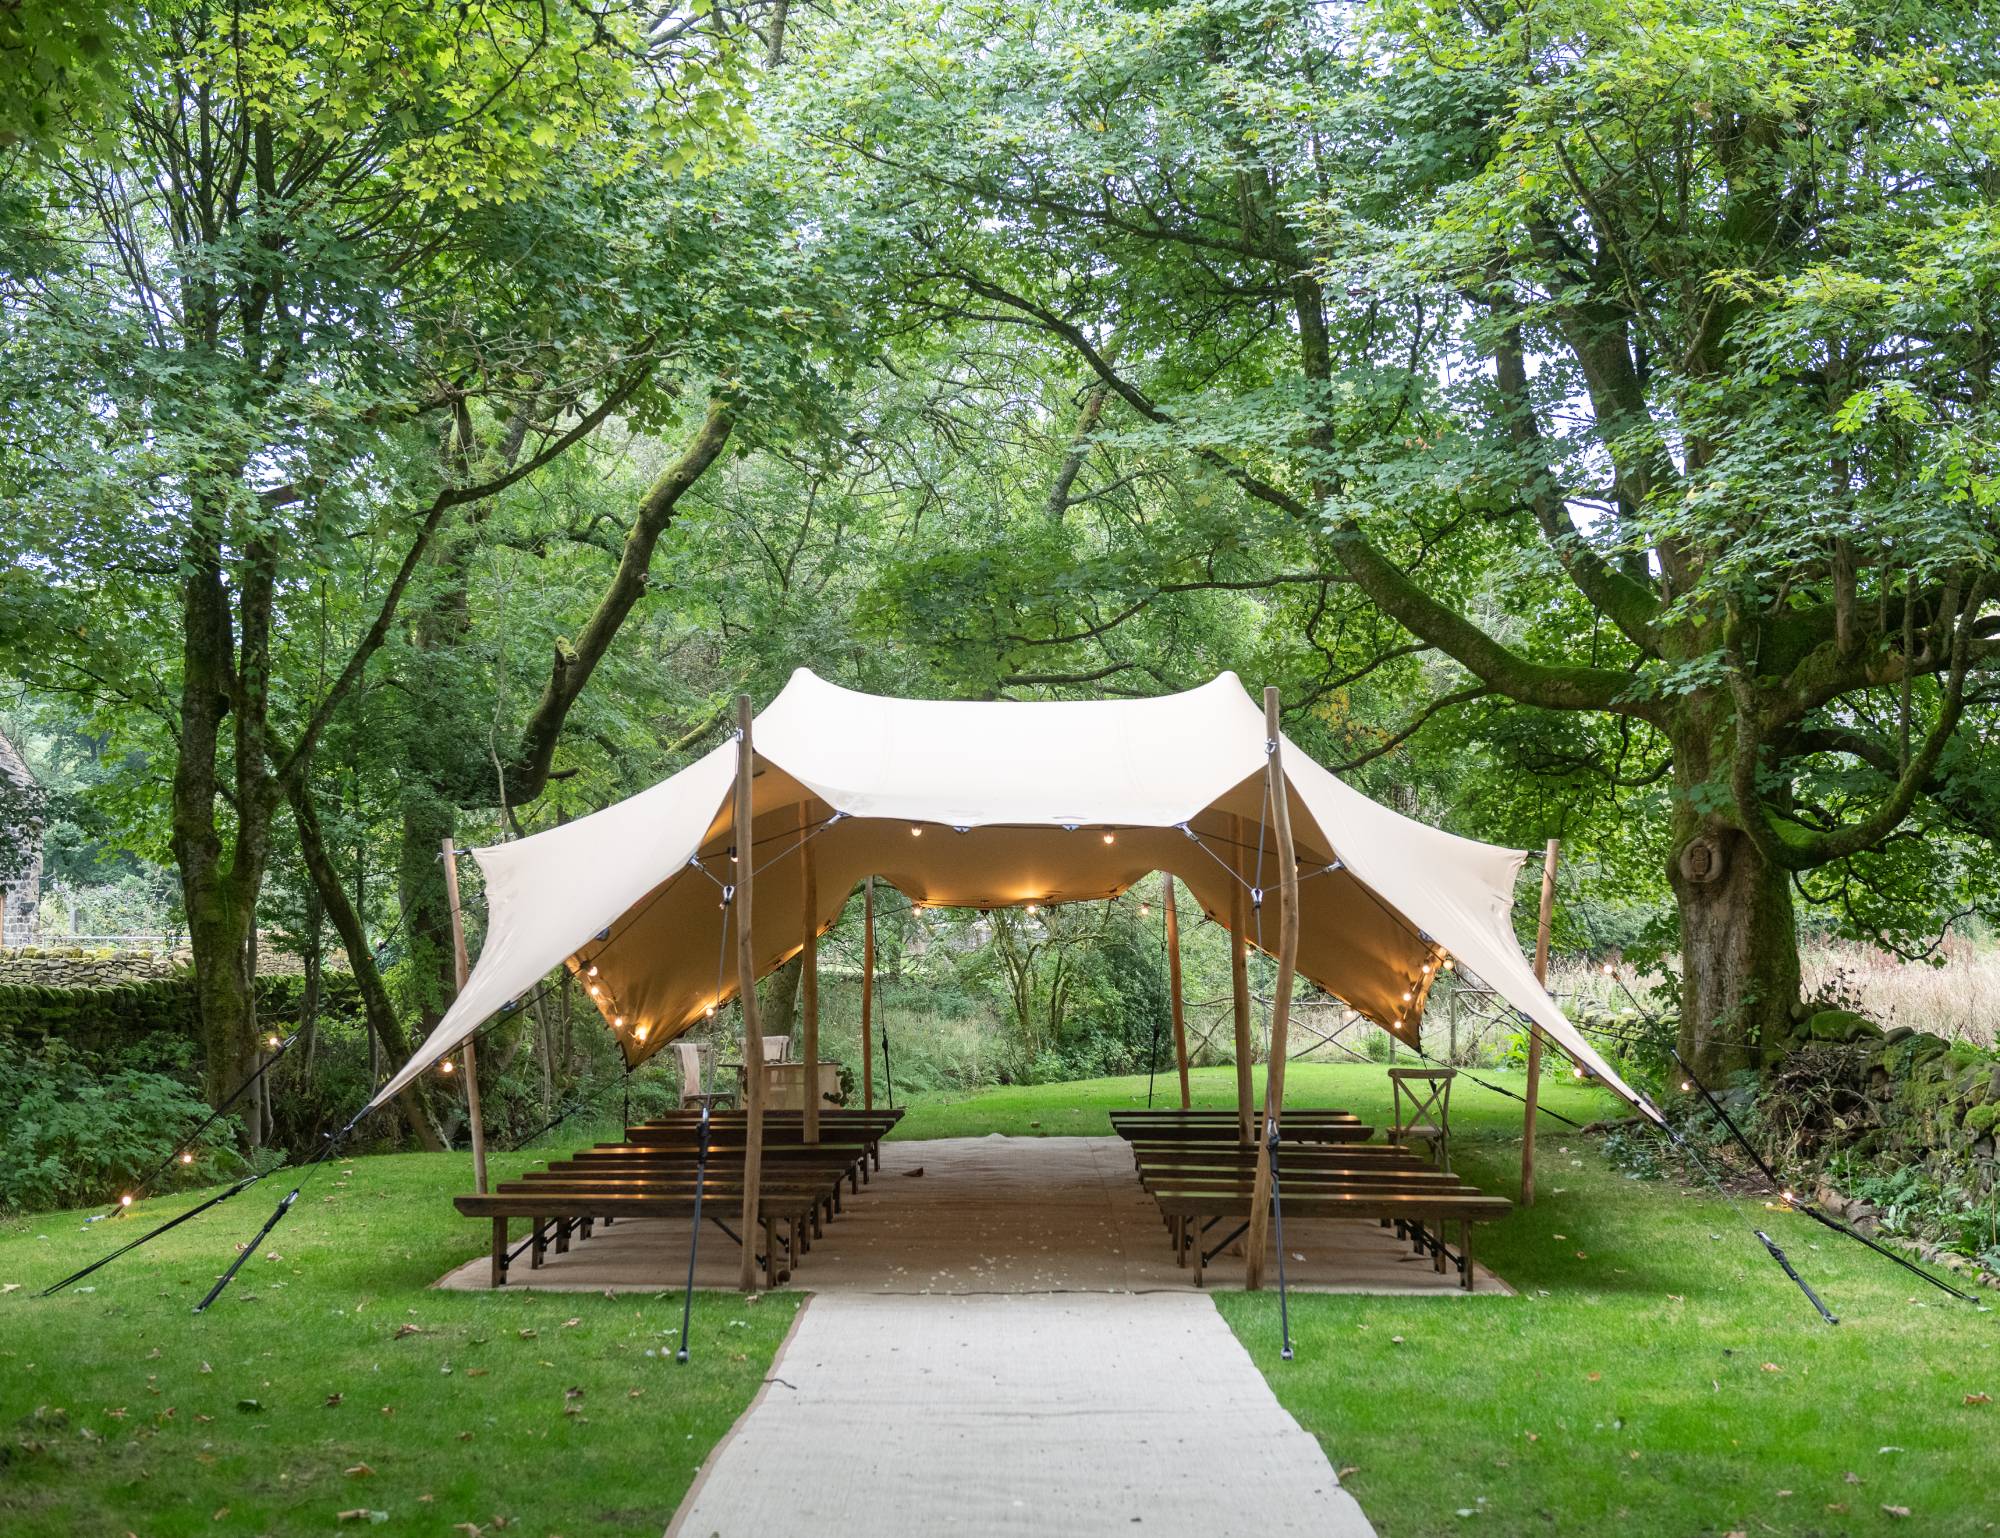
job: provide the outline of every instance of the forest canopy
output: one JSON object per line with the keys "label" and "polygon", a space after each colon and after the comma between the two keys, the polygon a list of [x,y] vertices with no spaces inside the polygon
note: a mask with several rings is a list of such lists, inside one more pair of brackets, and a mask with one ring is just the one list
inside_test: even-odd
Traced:
{"label": "forest canopy", "polygon": [[[2000,614],[1994,377],[2000,341],[2000,25],[1990,7],[1895,0],[1330,6],[1284,1],[638,6],[109,6],[38,0],[0,15],[0,654],[10,719],[72,767],[56,798],[75,845],[167,870],[193,957],[211,1096],[255,1061],[260,936],[333,934],[381,1051],[398,1063],[453,989],[438,841],[512,838],[650,785],[721,741],[738,691],[766,701],[795,666],[882,694],[990,699],[1160,694],[1230,669],[1281,689],[1289,734],[1373,796],[1471,837],[1570,849],[1569,944],[1651,958],[1689,1061],[1727,1074],[1793,1026],[1802,932],[1834,932],[1916,957],[2000,912]],[[1120,925],[1072,917],[1030,937],[1006,919],[998,968],[1036,1053],[1058,1034],[1018,960],[1134,941]],[[1064,975],[1102,1003],[1117,985],[1090,970]]]}

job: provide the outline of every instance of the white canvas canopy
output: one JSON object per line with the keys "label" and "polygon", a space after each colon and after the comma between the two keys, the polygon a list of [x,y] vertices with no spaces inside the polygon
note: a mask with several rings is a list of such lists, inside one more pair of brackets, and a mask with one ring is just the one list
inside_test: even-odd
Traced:
{"label": "white canvas canopy", "polygon": [[[801,669],[754,722],[754,819],[747,838],[732,824],[736,745],[728,741],[663,783],[595,814],[515,842],[472,851],[486,881],[487,935],[467,985],[415,1056],[375,1096],[378,1105],[560,965],[576,973],[633,1064],[645,1059],[736,995],[732,908],[722,900],[741,859],[755,862],[753,952],[759,976],[801,951],[807,931],[802,847],[810,840],[818,895],[813,932],[830,927],[863,877],[885,878],[918,905],[985,908],[1112,898],[1157,869],[1181,879],[1213,920],[1228,924],[1234,883],[1251,887],[1247,941],[1276,947],[1276,847],[1265,808],[1265,718],[1232,673],[1186,693],[1153,699],[1077,702],[907,701],[852,692]],[[1461,838],[1398,815],[1351,789],[1284,740],[1282,754],[1300,871],[1297,970],[1368,1018],[1415,1045],[1428,992],[1447,958],[1476,974],[1606,1084],[1649,1115],[1656,1115],[1565,1018],[1524,959],[1509,916],[1522,853]]]}

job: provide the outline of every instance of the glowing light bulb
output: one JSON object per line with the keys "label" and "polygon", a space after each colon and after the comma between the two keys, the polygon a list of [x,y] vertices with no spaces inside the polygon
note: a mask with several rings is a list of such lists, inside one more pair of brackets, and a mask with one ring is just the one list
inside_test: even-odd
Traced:
{"label": "glowing light bulb", "polygon": [[1408,1002],[1412,1000],[1413,996],[1412,991],[1405,990],[1402,995],[1403,1001]]}
{"label": "glowing light bulb", "polygon": [[452,1059],[448,1058],[440,1063],[439,1070],[442,1074],[449,1075],[455,1073],[455,1064]]}
{"label": "glowing light bulb", "polygon": [[599,974],[599,967],[594,963],[588,967],[586,974],[588,978],[596,978]]}
{"label": "glowing light bulb", "polygon": [[279,1047],[281,1039],[276,1033],[272,1033],[267,1038],[267,1044],[273,1049]]}
{"label": "glowing light bulb", "polygon": [[711,1018],[716,1014],[716,1005],[712,1003],[705,1008],[705,1016]]}
{"label": "glowing light bulb", "polygon": [[1142,918],[1150,916],[1151,909],[1150,904],[1142,902],[1139,906],[1139,914]]}
{"label": "glowing light bulb", "polygon": [[625,1023],[625,1018],[621,1015],[615,1015],[612,1022],[615,1028],[622,1028]]}
{"label": "glowing light bulb", "polygon": [[649,1034],[649,1027],[642,1024],[635,1028],[634,1035],[636,1040],[643,1043],[647,1038]]}
{"label": "glowing light bulb", "polygon": [[1111,845],[1115,843],[1115,836],[1112,832],[1107,832],[1102,835],[1102,842],[1107,845]]}
{"label": "glowing light bulb", "polygon": [[1450,958],[1446,958],[1441,964],[1444,971],[1455,971],[1455,961]]}
{"label": "glowing light bulb", "polygon": [[1431,963],[1425,962],[1421,969],[1423,973],[1427,975],[1432,972],[1433,968]]}
{"label": "glowing light bulb", "polygon": [[180,1162],[184,1165],[191,1165],[194,1161],[194,1155],[190,1152],[184,1152],[179,1157]]}
{"label": "glowing light bulb", "polygon": [[1035,904],[1031,903],[1026,906],[1025,911],[1028,915],[1032,916],[1038,914],[1040,908]]}
{"label": "glowing light bulb", "polygon": [[1585,1077],[1584,1071],[1581,1067],[1573,1068],[1573,1075],[1576,1079],[1580,1080]]}
{"label": "glowing light bulb", "polygon": [[921,827],[912,826],[910,830],[911,837],[921,837],[923,831]]}
{"label": "glowing light bulb", "polygon": [[1782,1200],[1789,1204],[1796,1201],[1795,1193],[1791,1189],[1786,1189],[1782,1194]]}
{"label": "glowing light bulb", "polygon": [[592,998],[602,997],[602,990],[600,986],[593,984],[589,990]]}
{"label": "glowing light bulb", "polygon": [[1684,1079],[1681,1083],[1680,1087],[1683,1092],[1687,1092],[1691,1091],[1693,1087],[1691,1081]]}
{"label": "glowing light bulb", "polygon": [[1610,976],[1615,974],[1615,967],[1613,963],[1605,962],[1602,967],[1603,975]]}
{"label": "glowing light bulb", "polygon": [[130,1193],[122,1194],[119,1200],[121,1207],[128,1207],[133,1204],[134,1198]]}

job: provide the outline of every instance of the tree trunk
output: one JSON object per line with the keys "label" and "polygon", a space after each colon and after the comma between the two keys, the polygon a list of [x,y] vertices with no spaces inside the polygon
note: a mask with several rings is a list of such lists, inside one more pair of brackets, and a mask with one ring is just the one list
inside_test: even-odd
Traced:
{"label": "tree trunk", "polygon": [[757,1007],[764,1036],[791,1036],[797,1021],[803,955],[791,958],[757,984]]}
{"label": "tree trunk", "polygon": [[[314,800],[302,781],[290,794],[304,862],[329,919],[342,942],[360,992],[372,1042],[378,1043],[392,1068],[400,1068],[410,1057],[411,1047],[396,1014],[367,939],[361,916],[342,886],[326,845]],[[419,1144],[430,1152],[444,1148],[421,1077],[400,1090],[396,1101]]]}
{"label": "tree trunk", "polygon": [[1715,801],[1708,764],[1727,761],[1728,737],[1704,714],[1675,735],[1675,794],[1668,879],[1676,898],[1681,928],[1682,976],[1678,1048],[1700,1081],[1715,1086],[1734,1073],[1760,1065],[1761,1051],[1788,1036],[1800,991],[1800,968],[1790,875],[1765,862],[1739,828],[1697,807]]}

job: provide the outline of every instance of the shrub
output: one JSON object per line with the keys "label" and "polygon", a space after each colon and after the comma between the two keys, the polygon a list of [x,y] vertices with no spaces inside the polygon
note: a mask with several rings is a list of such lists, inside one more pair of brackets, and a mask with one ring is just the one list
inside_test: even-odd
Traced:
{"label": "shrub", "polygon": [[[198,1092],[159,1062],[93,1060],[51,1039],[38,1053],[0,1044],[0,1103],[15,1108],[0,1128],[0,1208],[43,1209],[109,1202],[167,1157],[208,1111]],[[232,1152],[237,1130],[232,1123],[218,1126],[213,1147],[197,1151],[193,1165],[171,1167],[155,1185],[155,1190],[171,1182],[212,1181],[240,1165]]]}

